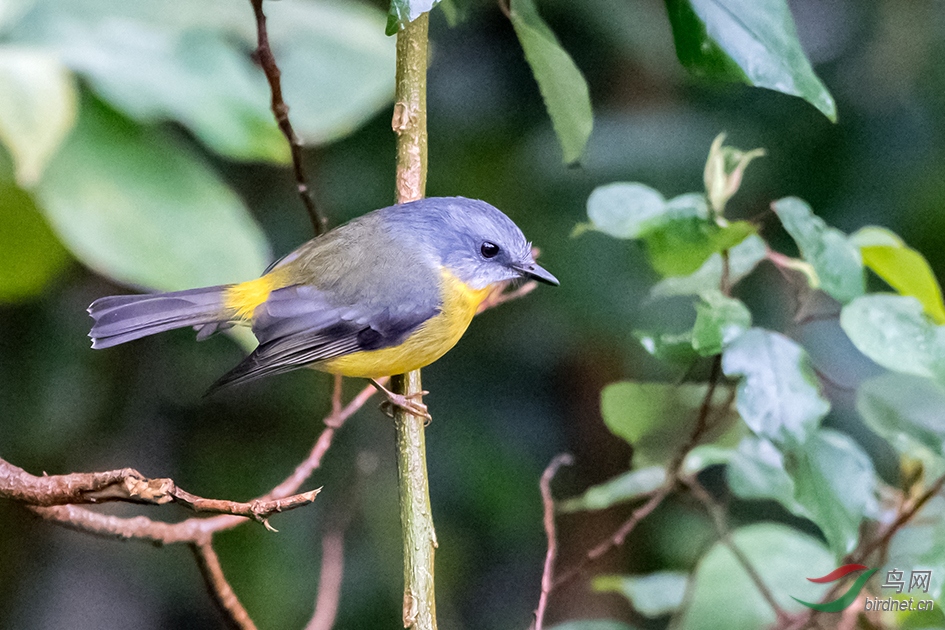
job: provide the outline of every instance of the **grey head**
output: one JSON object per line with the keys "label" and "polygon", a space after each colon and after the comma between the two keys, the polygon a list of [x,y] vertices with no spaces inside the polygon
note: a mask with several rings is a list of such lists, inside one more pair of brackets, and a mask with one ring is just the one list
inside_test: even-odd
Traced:
{"label": "grey head", "polygon": [[459,197],[433,197],[383,209],[384,219],[391,233],[406,231],[403,235],[407,241],[419,241],[438,258],[437,262],[472,289],[482,289],[495,283],[523,278],[536,280],[551,285],[560,284],[554,276],[535,263],[530,244],[516,224],[499,210],[486,202]]}

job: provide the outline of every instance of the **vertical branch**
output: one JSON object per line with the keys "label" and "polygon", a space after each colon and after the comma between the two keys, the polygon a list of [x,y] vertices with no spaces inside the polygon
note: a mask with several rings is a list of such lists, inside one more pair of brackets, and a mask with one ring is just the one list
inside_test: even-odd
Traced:
{"label": "vertical branch", "polygon": [[290,146],[293,168],[297,191],[310,219],[316,236],[324,233],[327,225],[326,217],[320,216],[310,192],[302,161],[302,142],[295,133],[288,116],[289,108],[284,101],[281,88],[281,73],[277,65],[269,43],[266,25],[266,17],[263,11],[263,0],[251,0],[256,20],[258,45],[254,55],[262,68],[270,86],[271,96],[271,107],[277,123]]}
{"label": "vertical branch", "polygon": [[568,454],[559,454],[552,460],[543,473],[539,484],[543,506],[543,522],[548,544],[541,582],[541,592],[533,626],[533,630],[543,630],[544,619],[550,593],[553,587],[553,579],[554,567],[557,551],[557,540],[555,528],[555,505],[550,485],[560,466],[573,464],[573,457]]}
{"label": "vertical branch", "polygon": [[[434,551],[437,545],[431,513],[425,451],[424,418],[412,415],[398,408],[395,412],[396,443],[404,555],[404,586],[403,619],[404,627],[420,630],[436,630],[434,585]],[[428,60],[428,14],[423,14],[400,31],[397,37],[396,66],[396,90],[392,127],[397,136],[396,194],[398,204],[416,200],[424,196],[427,160],[426,99],[426,76]],[[422,390],[420,372],[414,372],[393,377],[390,383],[394,392],[415,399],[419,397]]]}
{"label": "vertical branch", "polygon": [[208,586],[215,603],[223,614],[227,625],[236,630],[256,630],[256,626],[243,606],[225,577],[218,557],[208,537],[200,541],[191,543],[191,547],[200,570]]}

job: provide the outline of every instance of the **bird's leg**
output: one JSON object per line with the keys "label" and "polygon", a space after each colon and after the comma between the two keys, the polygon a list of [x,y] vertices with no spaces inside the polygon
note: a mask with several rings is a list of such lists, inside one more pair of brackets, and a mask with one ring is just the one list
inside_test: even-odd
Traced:
{"label": "bird's leg", "polygon": [[388,416],[393,417],[393,407],[398,407],[411,414],[424,418],[428,421],[432,420],[426,405],[413,399],[430,393],[427,391],[423,391],[407,395],[402,395],[394,393],[382,385],[374,379],[369,379],[374,386],[380,392],[386,396],[387,400],[381,404],[381,408]]}

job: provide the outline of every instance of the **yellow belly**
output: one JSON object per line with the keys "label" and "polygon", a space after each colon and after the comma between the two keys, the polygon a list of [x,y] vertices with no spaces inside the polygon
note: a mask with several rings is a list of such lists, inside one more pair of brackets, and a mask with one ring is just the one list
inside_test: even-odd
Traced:
{"label": "yellow belly", "polygon": [[444,271],[442,285],[442,311],[424,323],[399,346],[370,351],[358,352],[315,364],[311,366],[318,370],[350,377],[375,378],[403,373],[424,367],[440,358],[456,344],[465,332],[479,305],[491,290],[487,288],[480,290],[471,289],[449,272]]}

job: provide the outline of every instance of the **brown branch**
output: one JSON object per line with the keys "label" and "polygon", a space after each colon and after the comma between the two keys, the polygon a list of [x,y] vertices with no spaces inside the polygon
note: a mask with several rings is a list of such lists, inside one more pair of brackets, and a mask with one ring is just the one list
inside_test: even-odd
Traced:
{"label": "brown branch", "polygon": [[250,0],[254,11],[256,21],[258,45],[254,55],[264,72],[271,90],[271,108],[280,129],[290,145],[294,176],[296,181],[297,191],[311,221],[315,235],[318,236],[326,231],[327,219],[320,215],[310,192],[303,166],[302,155],[303,144],[294,131],[289,118],[289,108],[283,98],[281,86],[281,73],[277,65],[269,43],[266,25],[266,17],[263,11],[263,0]]}
{"label": "brown branch", "polygon": [[730,551],[745,571],[765,600],[775,613],[779,624],[792,617],[777,602],[772,593],[750,560],[732,539],[726,518],[725,511],[699,482],[693,477],[684,481],[694,495],[704,506],[712,519],[720,540]]}
{"label": "brown branch", "polygon": [[307,625],[305,630],[331,630],[336,619],[342,584],[344,568],[344,531],[340,528],[333,528],[322,537],[322,554],[318,592],[313,616]]}
{"label": "brown branch", "polygon": [[[904,525],[912,519],[931,498],[940,493],[945,485],[945,475],[936,479],[930,487],[901,511],[898,516],[880,535],[864,545],[859,551],[844,558],[843,563],[864,564],[874,552],[886,549],[894,536]],[[786,630],[793,630],[812,626],[820,612],[811,610],[801,613],[788,623],[783,623],[780,627]],[[844,582],[838,582],[822,597],[822,601],[829,601],[836,598]]]}
{"label": "brown branch", "polygon": [[541,581],[541,592],[533,626],[533,630],[542,630],[549,596],[553,586],[553,576],[554,566],[557,550],[557,542],[555,530],[555,506],[550,484],[559,468],[564,465],[572,465],[573,457],[569,454],[558,454],[549,464],[542,474],[540,482],[540,490],[543,506],[543,522],[548,544]]}
{"label": "brown branch", "polygon": [[197,563],[207,585],[211,596],[226,620],[227,625],[238,630],[256,630],[256,626],[243,606],[225,577],[219,559],[208,538],[206,541],[190,543]]}
{"label": "brown branch", "polygon": [[159,505],[174,501],[196,512],[209,512],[242,516],[255,520],[272,529],[267,520],[272,514],[312,503],[321,489],[274,500],[257,500],[247,503],[225,500],[202,498],[177,487],[173,480],[166,478],[150,479],[130,468],[109,471],[36,477],[0,458],[0,498],[11,498],[32,506],[47,507],[68,504],[94,504],[108,502],[126,502]]}
{"label": "brown branch", "polygon": [[[586,567],[612,549],[622,545],[626,538],[641,521],[654,511],[675,488],[678,482],[678,477],[686,456],[698,443],[710,426],[709,419],[712,401],[721,379],[721,355],[717,355],[713,360],[706,393],[701,403],[696,423],[686,442],[678,448],[667,469],[667,478],[665,484],[653,492],[645,503],[634,510],[626,521],[610,536],[588,551],[578,563],[554,581],[552,589],[557,588],[570,581],[583,572]],[[725,408],[731,404],[731,397]]]}

